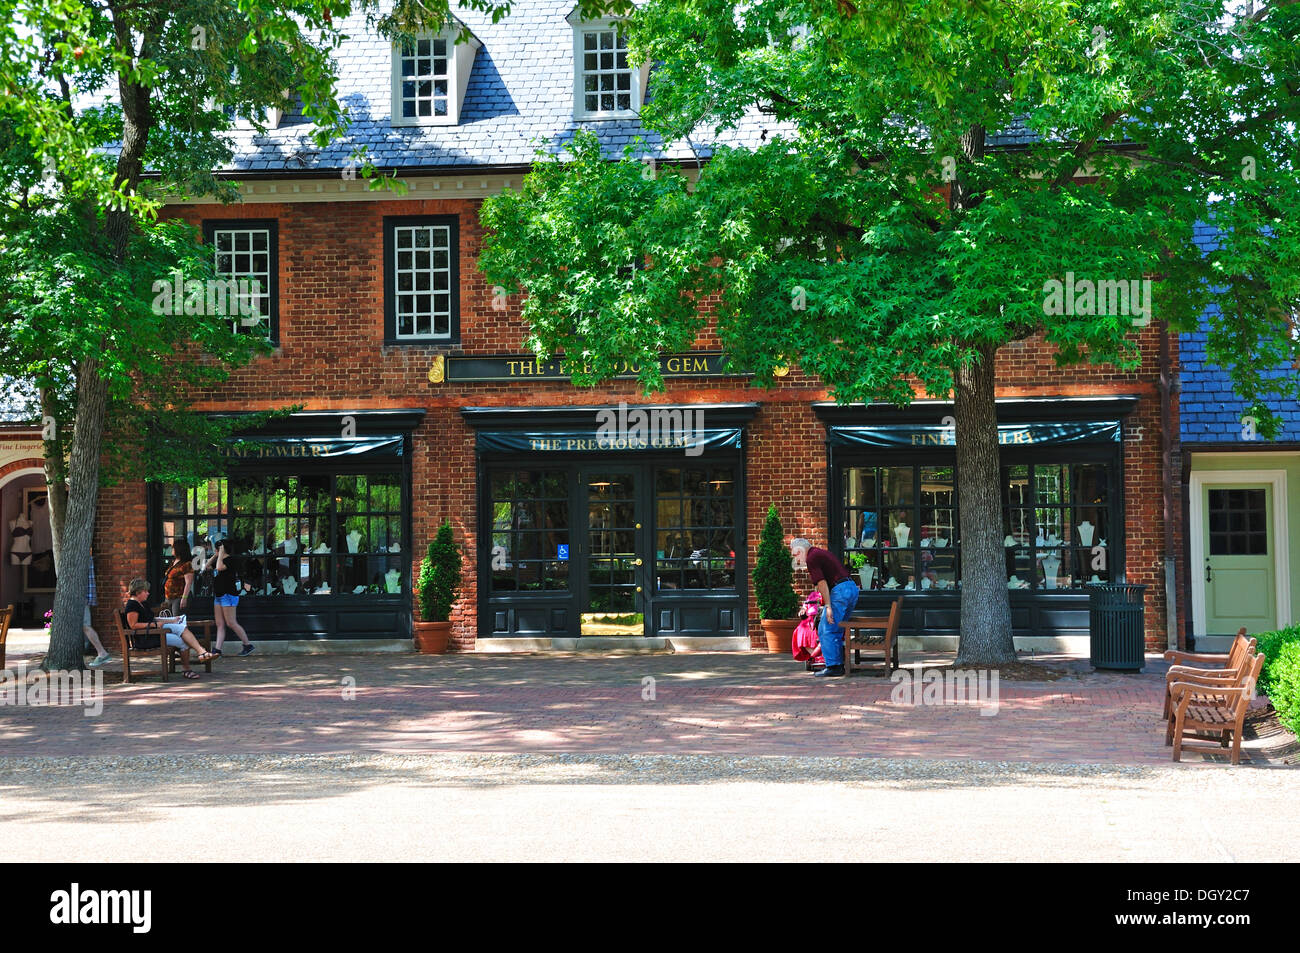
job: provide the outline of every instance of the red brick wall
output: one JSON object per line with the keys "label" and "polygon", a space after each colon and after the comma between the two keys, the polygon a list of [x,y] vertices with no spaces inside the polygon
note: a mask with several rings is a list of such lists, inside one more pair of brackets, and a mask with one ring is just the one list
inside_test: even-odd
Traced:
{"label": "red brick wall", "polygon": [[[459,413],[462,406],[583,405],[628,402],[760,402],[762,406],[749,429],[747,526],[751,567],[768,502],[777,502],[787,536],[825,540],[826,489],[825,432],[808,404],[827,397],[796,370],[771,391],[757,390],[741,379],[671,381],[665,393],[645,398],[630,380],[582,391],[563,381],[433,385],[426,378],[433,357],[439,353],[493,354],[522,352],[526,332],[515,297],[504,312],[492,308],[491,289],[474,267],[482,239],[477,200],[373,201],[369,202],[251,204],[242,206],[176,206],[171,212],[197,224],[205,218],[276,218],[279,223],[280,346],[276,354],[235,372],[228,384],[200,395],[199,407],[214,410],[266,408],[296,403],[323,410],[423,407],[428,414],[414,437],[412,575],[440,520],[450,518],[467,555],[476,552],[474,435]],[[1141,332],[1142,370],[1132,375],[1107,366],[1058,369],[1051,348],[1036,340],[1014,343],[999,351],[997,367],[1001,397],[1138,394],[1142,397],[1125,450],[1129,580],[1148,583],[1148,644],[1163,645],[1164,629],[1158,375],[1159,335],[1154,327]],[[461,346],[451,349],[428,346],[384,347],[383,216],[450,213],[459,216]],[[144,567],[145,497],[141,486],[104,490],[95,539],[102,602]],[[453,647],[472,649],[476,624],[477,584],[474,560],[467,557],[460,601],[453,613]],[[700,345],[717,347],[716,337],[706,331]],[[752,639],[761,646],[761,630],[751,622]],[[749,616],[757,620],[751,592]],[[808,588],[806,575],[796,585]]]}

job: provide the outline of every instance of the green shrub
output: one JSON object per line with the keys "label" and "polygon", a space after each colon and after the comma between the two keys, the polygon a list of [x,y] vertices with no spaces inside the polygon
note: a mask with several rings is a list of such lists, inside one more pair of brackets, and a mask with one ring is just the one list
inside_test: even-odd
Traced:
{"label": "green shrub", "polygon": [[417,593],[421,616],[424,621],[448,622],[455,595],[461,582],[462,554],[454,541],[450,521],[445,519],[434,539],[429,545],[427,554],[421,566]]}
{"label": "green shrub", "polygon": [[1265,661],[1258,686],[1259,692],[1268,695],[1278,713],[1280,721],[1294,734],[1300,737],[1300,624],[1282,630],[1256,635],[1257,650],[1264,654]]}
{"label": "green shrub", "polygon": [[771,620],[794,619],[798,606],[798,600],[793,588],[793,572],[791,564],[791,554],[784,541],[784,535],[775,504],[769,507],[758,550],[757,558],[752,575],[757,606],[761,618]]}

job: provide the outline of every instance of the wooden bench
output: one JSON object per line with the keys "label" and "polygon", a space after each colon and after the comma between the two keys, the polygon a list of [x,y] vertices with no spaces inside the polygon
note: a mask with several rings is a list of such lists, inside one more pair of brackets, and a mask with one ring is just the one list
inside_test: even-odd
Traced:
{"label": "wooden bench", "polygon": [[899,665],[897,636],[900,623],[903,599],[900,595],[891,605],[888,616],[874,617],[852,616],[842,624],[845,630],[844,653],[846,674],[851,674],[855,667],[862,668],[860,653],[879,651],[883,652],[884,669],[883,673],[887,678]]}
{"label": "wooden bench", "polygon": [[1239,630],[1227,655],[1200,653],[1190,653],[1173,650],[1167,651],[1164,656],[1165,660],[1178,662],[1166,672],[1166,689],[1162,717],[1168,719],[1172,713],[1169,686],[1179,680],[1237,681],[1243,673],[1243,666],[1255,652],[1256,640],[1247,637],[1244,625]]}
{"label": "wooden bench", "polygon": [[5,670],[5,648],[8,632],[14,609],[13,603],[0,610],[0,670]]}
{"label": "wooden bench", "polygon": [[[1263,666],[1265,656],[1256,653],[1250,659],[1244,675],[1233,684],[1206,685],[1198,681],[1175,681],[1170,686],[1174,709],[1167,728],[1166,741],[1173,746],[1172,760],[1179,762],[1183,749],[1205,753],[1218,753],[1232,741],[1231,764],[1239,765],[1241,737],[1245,715],[1255,692],[1255,685]],[[1220,743],[1216,747],[1187,743],[1184,737],[1189,734],[1193,736],[1218,736]]]}
{"label": "wooden bench", "polygon": [[[112,614],[122,649],[124,683],[132,683],[132,663],[133,657],[139,662],[156,658],[160,666],[161,680],[166,683],[169,673],[175,672],[175,662],[180,650],[167,645],[164,630],[157,620],[145,629],[130,630],[126,628],[125,610],[117,610]],[[215,623],[209,621],[187,620],[187,624],[205,650],[210,650],[210,636],[207,630]],[[158,638],[158,647],[143,649],[133,647],[132,637],[151,636]],[[211,673],[213,664],[210,659],[203,663],[206,672]]]}

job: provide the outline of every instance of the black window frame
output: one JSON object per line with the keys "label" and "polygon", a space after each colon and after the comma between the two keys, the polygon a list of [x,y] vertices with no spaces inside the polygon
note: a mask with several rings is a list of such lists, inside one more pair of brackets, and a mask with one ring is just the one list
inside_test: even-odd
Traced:
{"label": "black window frame", "polygon": [[[1034,467],[1103,465],[1108,471],[1108,497],[1105,506],[1109,526],[1121,531],[1107,541],[1107,568],[1105,581],[1112,582],[1124,579],[1126,551],[1124,531],[1124,462],[1120,444],[1084,444],[1072,446],[1001,449],[999,480],[1004,483],[1007,468],[1026,465],[1030,478],[1029,494],[1023,508],[1033,514],[1040,507],[1033,479]],[[919,515],[921,472],[924,468],[951,466],[954,470],[954,513],[959,516],[959,492],[961,475],[957,467],[955,451],[944,452],[931,449],[870,450],[854,449],[837,451],[829,469],[830,511],[828,546],[849,566],[843,530],[847,508],[844,502],[846,472],[852,468],[912,468],[912,502],[905,506]],[[1048,589],[1035,578],[1024,593],[1059,598],[1065,594],[1086,594],[1081,585]],[[906,590],[900,587],[893,594],[934,598],[960,595],[960,588],[941,590]],[[905,552],[913,557],[913,580],[921,560],[920,525],[916,525]],[[958,536],[946,550],[954,557],[957,580],[962,578],[962,542]],[[1031,565],[1037,566],[1039,547],[1032,541],[1027,547],[1008,547],[1007,551],[1027,549]],[[1081,509],[1085,506],[1072,501],[1060,504],[1048,504],[1049,508]],[[1004,495],[1000,505],[1005,528],[1010,509]],[[1081,546],[1071,544],[1070,549],[1081,550]],[[1094,547],[1101,537],[1095,536]],[[878,596],[885,592],[872,590]]]}
{"label": "black window frame", "polygon": [[[446,348],[461,346],[460,297],[459,215],[404,215],[383,217],[384,269],[384,345]],[[396,264],[395,229],[420,225],[449,227],[449,290],[450,294],[449,337],[398,337],[396,323]]]}
{"label": "black window frame", "polygon": [[270,304],[269,326],[270,332],[266,339],[273,347],[280,348],[280,321],[279,242],[278,219],[215,218],[202,220],[203,243],[215,253],[215,234],[216,230],[265,229],[269,230],[269,282],[268,297]]}

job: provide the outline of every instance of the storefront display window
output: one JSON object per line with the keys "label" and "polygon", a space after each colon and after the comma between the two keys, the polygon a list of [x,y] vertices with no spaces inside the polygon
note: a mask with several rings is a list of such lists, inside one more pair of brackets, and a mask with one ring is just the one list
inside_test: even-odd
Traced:
{"label": "storefront display window", "polygon": [[[395,472],[309,475],[240,475],[209,480],[192,489],[173,484],[163,485],[161,518],[164,560],[169,563],[173,555],[172,540],[184,539],[191,545],[197,567],[213,554],[215,542],[224,538],[228,552],[237,557],[237,571],[244,596],[277,597],[311,595],[400,595],[409,589],[404,551],[401,476]],[[211,595],[211,572],[196,574],[196,596]]]}
{"label": "storefront display window", "polygon": [[[873,467],[848,466],[840,468],[843,557],[863,589],[940,592],[960,589],[960,541],[955,467],[947,466],[907,466]],[[1012,589],[1047,591],[1077,590],[1087,583],[1110,581],[1111,468],[1110,464],[1045,462],[1004,466],[1002,482],[1007,584]]]}
{"label": "storefront display window", "polygon": [[735,568],[736,472],[734,467],[690,468],[658,467],[655,472],[656,512],[656,584],[658,591],[732,589],[736,587]]}
{"label": "storefront display window", "polygon": [[496,592],[518,591],[567,590],[569,586],[570,510],[568,472],[563,470],[510,470],[493,470],[490,479],[493,521],[491,558],[492,590]]}

